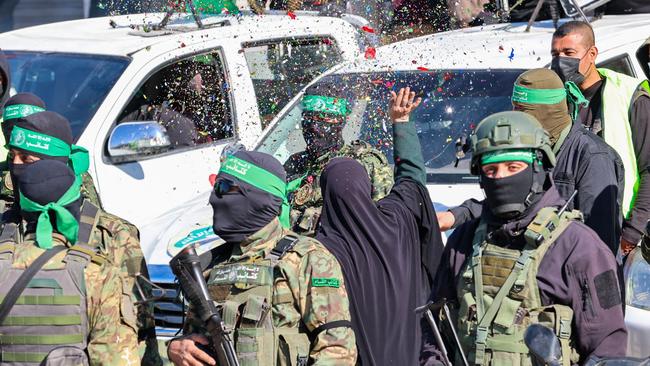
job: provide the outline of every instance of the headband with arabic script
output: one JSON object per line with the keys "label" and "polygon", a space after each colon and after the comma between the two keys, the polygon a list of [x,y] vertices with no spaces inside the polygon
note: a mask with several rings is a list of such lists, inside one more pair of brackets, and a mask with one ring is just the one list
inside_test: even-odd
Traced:
{"label": "headband with arabic script", "polygon": [[12,130],[9,146],[15,148],[35,153],[53,157],[68,157],[75,175],[79,175],[88,171],[89,165],[89,155],[88,150],[80,146],[74,145],[70,145],[66,142],[62,140],[52,136],[20,127],[15,126]]}
{"label": "headband with arabic script", "polygon": [[45,109],[38,106],[26,104],[16,104],[14,105],[6,106],[3,113],[3,120],[6,121],[11,119],[24,118],[30,115],[41,112],[45,111]]}
{"label": "headband with arabic script", "polygon": [[551,89],[532,89],[516,84],[515,83],[512,95],[512,102],[532,104],[544,104],[546,105],[557,104],[565,100],[567,96],[567,92],[565,88]]}
{"label": "headband with arabic script", "polygon": [[349,114],[349,108],[348,101],[343,98],[339,98],[314,95],[307,95],[303,97],[302,102],[303,111],[330,114],[340,116],[345,116]]}
{"label": "headband with arabic script", "polygon": [[220,173],[226,173],[263,191],[280,198],[282,201],[281,213],[279,219],[283,227],[290,228],[290,205],[288,199],[288,194],[298,188],[301,180],[294,180],[288,184],[283,180],[274,174],[248,161],[238,158],[233,155],[229,155],[221,166]]}
{"label": "headband with arabic script", "polygon": [[506,162],[517,161],[521,161],[530,164],[535,160],[535,154],[532,150],[528,149],[518,149],[514,150],[509,150],[497,151],[483,154],[481,157],[481,165],[485,165],[489,164]]}
{"label": "headband with arabic script", "polygon": [[80,197],[81,178],[77,176],[73,184],[57,201],[42,205],[29,199],[20,192],[20,205],[21,209],[27,212],[40,212],[37,223],[36,230],[36,242],[39,247],[45,249],[50,249],[52,246],[52,240],[53,228],[50,217],[50,212],[54,213],[57,229],[69,242],[73,244],[77,242],[78,234],[79,224],[75,217],[64,207],[78,200]]}

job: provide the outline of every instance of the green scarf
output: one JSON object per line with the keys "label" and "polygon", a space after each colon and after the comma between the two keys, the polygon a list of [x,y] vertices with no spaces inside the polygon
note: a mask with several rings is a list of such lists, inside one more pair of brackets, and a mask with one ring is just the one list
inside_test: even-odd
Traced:
{"label": "green scarf", "polygon": [[220,173],[225,173],[230,175],[259,189],[282,199],[282,205],[279,219],[283,227],[290,228],[290,205],[288,199],[288,195],[299,187],[302,178],[287,183],[272,173],[254,164],[231,155],[226,158],[221,166]]}
{"label": "green scarf", "polygon": [[76,243],[78,236],[79,223],[76,219],[65,207],[79,199],[80,197],[81,178],[77,177],[71,187],[55,202],[51,202],[45,205],[42,205],[33,201],[26,197],[20,191],[20,205],[21,209],[27,212],[41,212],[37,222],[36,233],[36,241],[39,248],[48,249],[52,248],[52,240],[53,228],[50,217],[50,212],[54,213],[58,232],[60,233],[72,244]]}

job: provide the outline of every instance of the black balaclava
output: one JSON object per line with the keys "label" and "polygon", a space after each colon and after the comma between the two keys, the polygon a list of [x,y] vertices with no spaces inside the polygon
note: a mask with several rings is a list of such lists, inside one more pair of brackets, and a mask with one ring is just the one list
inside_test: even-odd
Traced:
{"label": "black balaclava", "polygon": [[579,68],[581,58],[577,58],[561,56],[555,56],[552,58],[551,69],[556,72],[563,82],[573,82],[579,86],[584,82],[585,76],[580,73]]}
{"label": "black balaclava", "polygon": [[[268,225],[271,221],[280,215],[282,203],[280,198],[260,189],[226,173],[220,173],[216,180],[216,185],[221,180],[227,180],[238,186],[240,190],[235,192],[223,194],[219,197],[213,189],[209,201],[213,209],[213,231],[229,244],[238,244]],[[238,151],[233,156],[251,163],[275,175],[285,181],[286,173],[281,163],[270,155],[259,152]]]}
{"label": "black balaclava", "polygon": [[9,65],[3,52],[0,51],[0,78],[1,82],[0,95],[0,108],[2,108],[9,97],[11,86],[11,76],[10,72]]}
{"label": "black balaclava", "polygon": [[305,140],[307,153],[315,159],[330,151],[339,149],[343,144],[343,123],[342,118],[330,117],[327,118],[337,119],[337,123],[331,123],[320,120],[314,117],[313,113],[308,113],[304,112],[302,120],[302,126],[303,136]]}
{"label": "black balaclava", "polygon": [[[59,139],[71,145],[73,141],[72,132],[68,120],[57,113],[49,111],[45,111],[30,115],[22,119],[15,120],[14,126],[20,127],[28,130],[42,133]],[[18,187],[24,171],[29,164],[14,164],[10,162],[9,167],[14,187]],[[55,157],[30,151],[24,150],[26,154],[37,156],[44,160],[56,160],[64,163],[68,163],[69,157]],[[15,193],[17,199],[17,191]]]}
{"label": "black balaclava", "polygon": [[[6,108],[15,105],[28,105],[46,109],[46,105],[44,101],[36,95],[29,93],[18,93],[7,100],[4,107]],[[2,122],[2,132],[4,135],[6,143],[9,143],[11,132],[16,122],[25,118],[17,118],[13,119],[4,119]]]}
{"label": "black balaclava", "polygon": [[487,177],[481,169],[480,176],[480,185],[485,190],[487,206],[494,216],[503,219],[516,219],[524,216],[527,212],[542,196],[544,192],[544,184],[548,175],[539,160],[534,162],[522,171],[514,175],[508,177],[495,179]]}
{"label": "black balaclava", "polygon": [[[343,137],[343,127],[346,121],[346,117],[327,113],[318,113],[304,111],[302,117],[302,121],[301,125],[306,145],[306,151],[312,159],[316,159],[329,151],[337,150],[344,144]],[[329,83],[325,84],[316,84],[308,88],[305,93],[305,96],[320,96],[346,99],[341,94],[341,90],[334,85]],[[327,122],[323,119],[330,120]]]}
{"label": "black balaclava", "polygon": [[[73,171],[64,163],[56,160],[41,160],[30,164],[25,168],[24,173],[21,177],[19,188],[23,195],[35,202],[40,204],[45,205],[51,202],[56,202],[72,185],[76,178]],[[27,232],[33,232],[41,212],[32,212],[22,211],[21,214],[27,223]],[[80,216],[80,210],[82,201],[81,196],[79,199],[64,207],[79,221]],[[54,215],[51,215],[52,225],[56,231],[56,223],[54,219]]]}

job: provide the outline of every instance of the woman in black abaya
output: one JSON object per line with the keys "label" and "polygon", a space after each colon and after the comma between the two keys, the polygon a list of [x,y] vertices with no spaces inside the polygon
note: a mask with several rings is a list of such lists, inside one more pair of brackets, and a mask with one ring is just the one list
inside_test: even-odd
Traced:
{"label": "woman in black abaya", "polygon": [[418,139],[413,123],[408,123],[409,115],[422,101],[414,101],[416,95],[407,88],[391,96],[390,114],[393,121],[394,153],[396,164],[396,182],[389,195],[375,204],[371,197],[371,184],[365,169],[357,161],[347,158],[332,159],[321,176],[321,187],[324,201],[318,238],[336,257],[342,266],[349,295],[353,326],[356,334],[360,365],[417,365],[421,344],[422,326],[426,326],[421,315],[414,312],[415,308],[426,303],[443,248],[435,213],[426,186],[426,173]]}

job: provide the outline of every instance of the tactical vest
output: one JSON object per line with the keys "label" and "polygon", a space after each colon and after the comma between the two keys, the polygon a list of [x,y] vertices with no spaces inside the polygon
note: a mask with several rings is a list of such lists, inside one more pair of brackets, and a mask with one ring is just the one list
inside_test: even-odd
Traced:
{"label": "tactical vest", "polygon": [[275,268],[287,252],[300,250],[297,246],[299,237],[285,236],[266,258],[254,262],[242,263],[229,263],[213,267],[208,282],[208,289],[211,297],[221,308],[222,318],[227,328],[234,331],[235,348],[241,366],[306,365],[310,355],[310,340],[306,332],[299,328],[275,327],[273,323],[272,305],[293,302],[293,296],[282,298],[275,293],[274,286],[276,279],[282,274]]}
{"label": "tactical vest", "polygon": [[355,141],[344,146],[338,151],[326,154],[320,157],[312,170],[308,172],[301,185],[291,196],[291,226],[294,231],[306,236],[313,236],[318,226],[323,202],[320,185],[320,176],[325,165],[332,159],[336,157],[348,157],[356,160],[364,166],[370,178],[372,186],[372,197],[375,202],[387,196],[393,185],[393,170],[384,154],[364,141]]}
{"label": "tactical vest", "polygon": [[615,149],[622,159],[624,166],[625,183],[622,207],[623,216],[628,219],[636,199],[640,180],[634,146],[632,140],[632,130],[630,124],[630,109],[635,97],[640,90],[645,91],[650,97],[650,85],[647,80],[638,79],[606,69],[598,69],[599,73],[605,80],[602,96],[603,139]]}
{"label": "tactical vest", "polygon": [[[76,245],[68,249],[64,259],[65,267],[58,269],[41,269],[28,284],[5,320],[0,326],[0,363],[15,365],[38,365],[51,355],[58,359],[82,361],[78,364],[87,364],[85,353],[89,331],[87,311],[87,301],[85,279],[85,269],[91,261],[100,265],[104,263],[103,257],[97,256],[92,248],[80,245]],[[12,267],[16,246],[12,240],[4,240],[0,245],[0,298],[4,298],[24,270]]]}
{"label": "tactical vest", "polygon": [[548,249],[569,225],[572,220],[581,219],[582,215],[577,211],[566,213],[559,217],[556,209],[548,207],[541,210],[525,231],[526,244],[522,250],[506,249],[490,243],[486,238],[486,224],[481,222],[475,234],[471,256],[466,262],[461,272],[462,276],[457,285],[457,294],[460,305],[458,312],[458,334],[469,362],[478,365],[532,365],[532,359],[524,342],[524,333],[530,324],[542,324],[553,329],[560,340],[562,348],[562,365],[567,366],[578,361],[578,355],[573,346],[572,332],[573,310],[569,307],[557,304],[546,306],[542,306],[537,280],[538,267]]}

